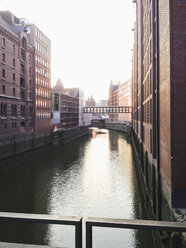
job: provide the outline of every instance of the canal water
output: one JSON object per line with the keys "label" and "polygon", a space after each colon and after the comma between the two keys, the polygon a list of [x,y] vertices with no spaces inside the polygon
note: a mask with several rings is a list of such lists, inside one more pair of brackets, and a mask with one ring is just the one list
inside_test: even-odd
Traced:
{"label": "canal water", "polygon": [[[130,141],[122,132],[104,130],[104,133],[93,133],[92,137],[85,137],[77,140],[69,144],[61,146],[56,149],[47,148],[19,162],[19,165],[10,164],[7,169],[1,169],[0,174],[0,211],[45,214],[52,214],[64,216],[101,217],[133,219],[147,219],[146,212],[137,175],[136,174]],[[0,228],[0,241],[48,245],[62,247],[74,247],[74,227],[54,225],[27,224],[17,223],[1,223]],[[144,231],[104,228],[93,228],[93,243],[95,248],[122,248],[126,247],[131,248],[137,247],[141,248],[152,247],[151,233]]]}

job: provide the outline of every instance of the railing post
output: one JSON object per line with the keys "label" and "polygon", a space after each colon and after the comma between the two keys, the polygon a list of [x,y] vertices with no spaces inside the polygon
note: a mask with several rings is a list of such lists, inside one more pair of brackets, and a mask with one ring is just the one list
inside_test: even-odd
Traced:
{"label": "railing post", "polygon": [[86,248],[92,248],[92,225],[90,223],[86,222]]}
{"label": "railing post", "polygon": [[76,224],[75,229],[75,248],[82,248],[82,217],[81,220]]}

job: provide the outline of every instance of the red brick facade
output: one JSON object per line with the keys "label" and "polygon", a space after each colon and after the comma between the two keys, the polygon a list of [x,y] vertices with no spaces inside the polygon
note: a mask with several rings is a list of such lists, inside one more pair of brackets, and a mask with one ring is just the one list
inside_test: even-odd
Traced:
{"label": "red brick facade", "polygon": [[[111,82],[109,90],[109,95],[108,106],[131,106],[131,80],[128,80],[128,81],[121,83],[120,82],[115,84],[114,85],[112,81]],[[113,120],[114,121],[126,121],[130,122],[131,120],[131,114],[123,113],[124,114],[118,113],[111,113],[113,114],[109,114],[109,118]]]}
{"label": "red brick facade", "polygon": [[161,174],[161,181],[162,189],[170,205],[178,207],[186,207],[186,182],[185,178],[186,172],[186,161],[185,142],[186,127],[185,122],[186,118],[185,111],[185,88],[186,76],[185,72],[186,62],[186,49],[184,43],[184,38],[186,34],[186,2],[183,0],[156,0],[140,1],[136,0],[136,20],[134,38],[132,82],[133,102],[133,126],[136,133],[143,145],[144,151],[148,153],[148,158],[151,163]]}
{"label": "red brick facade", "polygon": [[34,58],[35,68],[35,76],[34,74],[35,80],[35,124],[34,122],[35,136],[37,136],[47,134],[50,132],[51,122],[51,62],[50,64],[51,58],[51,47],[50,40],[34,25],[31,26],[31,31],[30,38],[35,47],[35,54]]}
{"label": "red brick facade", "polygon": [[11,139],[16,136],[17,137],[24,137],[28,135],[32,135],[33,131],[33,122],[34,118],[33,114],[34,110],[33,91],[33,80],[32,82],[34,67],[33,61],[34,53],[34,49],[31,45],[27,34],[21,26],[19,28],[19,34],[7,28],[7,23],[11,26],[12,16],[9,11],[8,13],[0,13],[1,16],[0,21],[0,90],[0,132],[1,140]]}
{"label": "red brick facade", "polygon": [[22,137],[34,135],[43,135],[50,132],[51,122],[51,90],[50,59],[50,40],[34,25],[29,23],[24,19],[20,19],[15,16],[9,11],[1,11],[0,14],[0,71],[0,135],[2,140],[14,137]]}

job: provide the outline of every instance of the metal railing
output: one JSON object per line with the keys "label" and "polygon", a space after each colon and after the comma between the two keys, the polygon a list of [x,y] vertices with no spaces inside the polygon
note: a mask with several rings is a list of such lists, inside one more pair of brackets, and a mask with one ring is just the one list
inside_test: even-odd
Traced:
{"label": "metal railing", "polygon": [[[182,232],[186,232],[186,223],[170,222],[161,221],[145,220],[137,220],[139,219],[134,220],[124,219],[102,218],[94,218],[90,217],[85,220],[86,230],[86,248],[93,248],[93,238],[92,240],[93,227],[121,228],[128,229],[135,229],[152,230],[161,231]],[[0,221],[11,222],[28,222],[42,224],[52,224],[67,225],[71,225],[75,226],[75,248],[82,248],[82,217],[64,217],[52,215],[16,213],[4,212],[0,212]]]}
{"label": "metal railing", "polygon": [[51,215],[29,214],[4,212],[0,212],[0,221],[13,222],[29,222],[41,224],[51,224],[66,225],[70,225],[75,226],[75,248],[82,248],[82,218],[80,217],[64,217]]}
{"label": "metal railing", "polygon": [[102,227],[115,228],[136,229],[150,230],[165,231],[169,231],[186,232],[186,224],[182,223],[174,222],[156,221],[148,220],[138,220],[120,219],[100,218],[88,218],[86,221],[86,248],[92,248],[93,246],[92,233],[92,227]]}

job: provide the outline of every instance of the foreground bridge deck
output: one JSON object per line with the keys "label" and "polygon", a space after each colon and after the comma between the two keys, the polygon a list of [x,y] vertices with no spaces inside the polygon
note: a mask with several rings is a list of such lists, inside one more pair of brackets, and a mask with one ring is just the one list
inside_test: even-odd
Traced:
{"label": "foreground bridge deck", "polygon": [[[85,221],[86,229],[85,227],[86,237],[86,248],[92,248],[93,241],[93,237],[92,235],[93,231],[93,227],[117,228],[134,229],[155,230],[160,231],[181,232],[186,232],[186,223],[171,222],[148,220],[140,220],[136,219],[134,220],[124,219],[102,218],[87,218]],[[83,224],[82,221],[82,217],[63,217],[50,215],[32,214],[15,213],[5,212],[0,212],[0,221],[11,222],[25,222],[47,224],[71,225],[75,226],[75,248],[82,248],[82,243],[83,237],[82,228]],[[0,248],[30,248],[49,248],[49,246],[42,246],[21,244],[5,243],[0,243]]]}
{"label": "foreground bridge deck", "polygon": [[12,243],[0,242],[0,248],[66,248],[64,247],[55,247],[40,245],[32,245],[26,244]]}

